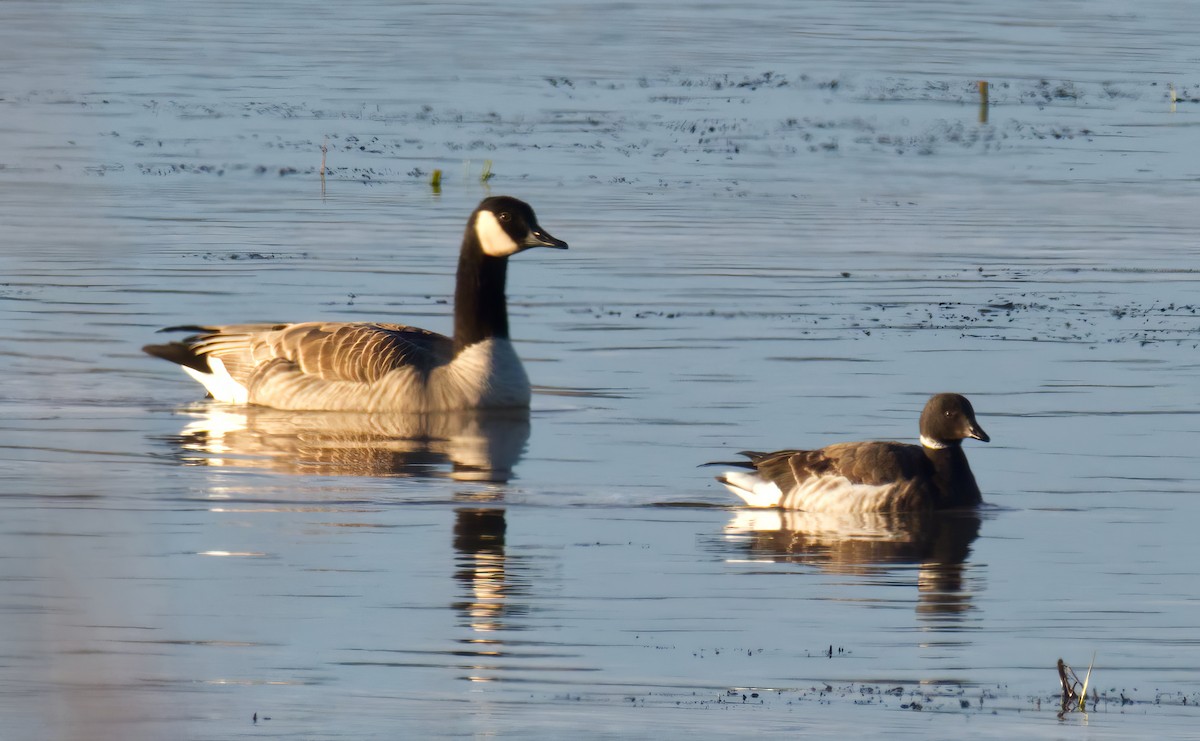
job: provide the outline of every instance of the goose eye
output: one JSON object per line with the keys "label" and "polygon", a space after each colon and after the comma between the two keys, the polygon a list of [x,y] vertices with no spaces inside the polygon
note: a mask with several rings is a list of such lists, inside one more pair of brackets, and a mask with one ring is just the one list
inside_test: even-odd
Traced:
{"label": "goose eye", "polygon": [[953,412],[949,410],[948,410],[944,412],[944,416],[949,417],[953,416]]}
{"label": "goose eye", "polygon": [[507,223],[511,221],[511,214],[508,212],[501,212],[497,217],[501,223]]}

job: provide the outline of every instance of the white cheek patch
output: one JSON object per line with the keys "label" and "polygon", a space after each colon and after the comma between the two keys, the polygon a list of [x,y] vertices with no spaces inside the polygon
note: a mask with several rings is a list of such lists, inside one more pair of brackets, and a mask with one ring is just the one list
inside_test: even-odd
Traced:
{"label": "white cheek patch", "polygon": [[507,257],[519,251],[520,247],[517,243],[503,228],[496,216],[491,211],[480,211],[476,216],[475,230],[484,254],[495,257]]}

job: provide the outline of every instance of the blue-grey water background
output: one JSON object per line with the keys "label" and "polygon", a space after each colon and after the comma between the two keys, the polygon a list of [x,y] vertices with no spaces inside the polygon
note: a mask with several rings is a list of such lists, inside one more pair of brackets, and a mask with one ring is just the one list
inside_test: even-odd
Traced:
{"label": "blue-grey water background", "polygon": [[[1105,738],[1188,736],[1200,718],[1200,545],[1200,385],[1199,16],[1190,2],[755,2],[731,4],[580,2],[0,3],[0,710],[6,739],[523,737],[834,736]],[[363,419],[222,409],[177,370],[138,351],[164,325],[254,320],[383,319],[448,331],[455,256],[465,217],[484,195],[521,196],[570,250],[517,256],[508,279],[513,331],[536,389],[529,418]],[[976,519],[844,522],[740,510],[699,463],[753,450],[876,437],[912,440],[923,399],[946,389],[968,394],[994,442],[967,450],[989,505]],[[1061,656],[1082,675],[1094,656],[1098,702],[1059,718],[1055,661]],[[989,107],[981,109],[977,81],[990,82]]]}

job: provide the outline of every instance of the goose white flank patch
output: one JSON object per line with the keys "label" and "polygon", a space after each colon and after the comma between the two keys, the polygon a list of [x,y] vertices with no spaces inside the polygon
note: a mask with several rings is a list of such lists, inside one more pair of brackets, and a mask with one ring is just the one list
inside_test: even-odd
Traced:
{"label": "goose white flank patch", "polygon": [[193,335],[177,342],[144,346],[143,351],[176,363],[203,385],[214,399],[231,404],[253,404],[281,409],[374,412],[423,412],[485,408],[528,407],[531,394],[529,379],[510,341],[505,290],[508,257],[531,247],[568,248],[541,228],[530,205],[509,196],[487,197],[470,216],[462,242],[455,290],[453,338],[401,324],[321,322],[172,327],[162,331],[190,331]]}
{"label": "goose white flank patch", "polygon": [[857,442],[836,444],[817,450],[785,450],[769,453],[747,451],[740,453],[750,460],[730,464],[751,470],[725,472],[716,479],[752,507],[775,507],[816,512],[841,513],[955,509],[976,506],[983,500],[961,444],[968,437],[987,442],[991,440],[976,420],[972,404],[959,394],[937,394],[928,400],[920,419],[920,445],[891,442]]}

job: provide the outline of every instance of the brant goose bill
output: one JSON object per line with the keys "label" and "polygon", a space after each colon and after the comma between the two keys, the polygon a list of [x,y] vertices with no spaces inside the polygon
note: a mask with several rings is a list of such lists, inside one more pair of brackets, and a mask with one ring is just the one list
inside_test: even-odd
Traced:
{"label": "brant goose bill", "polygon": [[510,341],[505,290],[508,257],[531,247],[568,248],[540,227],[531,206],[513,197],[499,196],[484,199],[469,218],[462,243],[457,271],[453,337],[399,324],[315,322],[280,324],[271,323],[172,327],[160,331],[188,331],[196,333],[180,341],[143,347],[145,352],[178,364],[218,401],[233,404],[252,404],[288,410],[383,412],[424,412],[489,408],[528,408],[531,394],[528,377]]}
{"label": "brant goose bill", "polygon": [[818,450],[784,450],[772,453],[742,452],[750,460],[727,464],[750,468],[752,472],[728,471],[716,479],[753,507],[776,507],[817,512],[891,512],[964,508],[981,504],[981,494],[961,446],[962,439],[973,438],[987,443],[990,439],[976,420],[971,403],[959,394],[935,394],[927,403],[920,418],[920,445],[891,442],[860,442],[835,444]]}

